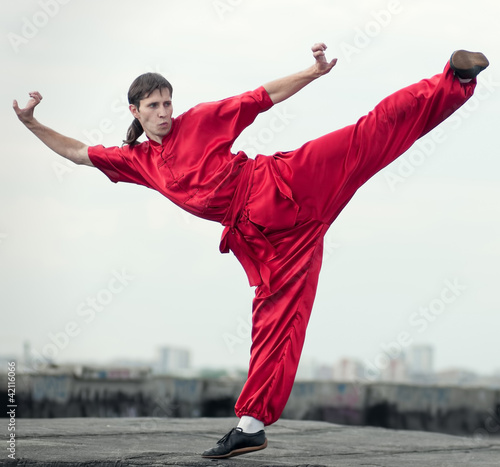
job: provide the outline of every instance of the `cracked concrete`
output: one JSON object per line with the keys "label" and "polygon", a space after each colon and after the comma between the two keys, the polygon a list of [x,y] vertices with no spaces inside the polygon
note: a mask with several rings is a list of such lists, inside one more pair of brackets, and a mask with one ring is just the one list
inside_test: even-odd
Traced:
{"label": "cracked concrete", "polygon": [[178,466],[243,467],[300,466],[317,467],[324,466],[409,467],[413,466],[438,467],[466,466],[485,467],[498,467],[500,463],[500,436],[487,436],[477,439],[425,432],[387,430],[379,428],[343,426],[320,422],[282,420],[266,429],[269,445],[266,450],[226,460],[216,461],[201,458],[200,453],[214,445],[235,423],[235,419],[192,419],[116,418],[112,419],[75,418],[71,419],[17,419],[16,424],[16,460],[9,460],[5,448],[1,451],[0,465],[37,466],[114,466]]}

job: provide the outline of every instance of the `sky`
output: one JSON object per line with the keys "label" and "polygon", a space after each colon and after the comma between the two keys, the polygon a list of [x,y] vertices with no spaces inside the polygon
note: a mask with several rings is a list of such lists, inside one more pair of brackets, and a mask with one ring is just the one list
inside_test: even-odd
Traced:
{"label": "sky", "polygon": [[376,0],[368,1],[306,0],[143,0],[27,0],[3,3],[1,17],[3,70],[0,115],[4,145],[0,175],[0,356],[21,355],[26,341],[38,358],[52,357],[56,362],[131,360],[152,360],[162,345],[190,349],[194,367],[246,368],[249,357],[252,289],[235,257],[218,253],[221,226],[186,214],[157,192],[131,184],[113,184],[95,168],[74,166],[44,147],[17,119],[12,109],[13,98],[25,105],[30,91],[39,90],[45,98],[35,111],[40,122],[86,144],[120,145],[131,122],[125,95],[132,80],[144,71],[160,71],[173,85],[174,117],[196,104],[232,96],[312,65],[311,47],[316,41],[328,44],[327,57],[340,59],[332,72],[258,118],[237,140],[233,150],[245,150],[250,157],[293,149],[313,138],[355,122],[386,96],[403,87],[441,72],[454,49],[484,51],[492,65],[480,75],[475,96],[460,110],[361,188],[333,225],[325,238],[324,266],[303,352],[304,361],[329,365],[346,356],[376,365],[385,353],[397,353],[419,343],[435,346],[435,369],[464,368],[487,374],[500,370],[497,345],[500,326],[500,155],[497,132],[500,127],[500,35],[498,31],[499,3],[488,0]]}

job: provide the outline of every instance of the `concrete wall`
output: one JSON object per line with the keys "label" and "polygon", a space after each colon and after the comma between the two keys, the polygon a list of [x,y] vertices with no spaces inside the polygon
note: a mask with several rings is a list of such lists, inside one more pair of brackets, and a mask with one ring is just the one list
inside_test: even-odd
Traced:
{"label": "concrete wall", "polygon": [[[451,434],[500,435],[500,390],[481,388],[426,386],[381,383],[361,384],[330,382],[298,382],[294,386],[291,396],[283,414],[283,418],[303,420],[319,420],[348,425],[368,425],[399,429],[408,429],[443,432]],[[137,416],[172,417],[226,417],[234,415],[233,408],[244,381],[228,379],[203,379],[145,375],[141,377],[117,378],[90,378],[68,373],[17,375],[17,388],[18,416],[34,418],[67,417],[114,417]],[[0,378],[0,384],[7,388],[6,382]]]}
{"label": "concrete wall", "polygon": [[487,434],[495,435],[500,434],[500,390],[482,388],[463,387],[417,386],[395,384],[372,384],[367,388],[366,399],[366,423],[373,425],[399,429],[407,429],[443,432],[453,434],[473,434],[480,436]]}
{"label": "concrete wall", "polygon": [[298,381],[294,385],[290,398],[283,414],[284,418],[308,420],[319,420],[328,421],[334,423],[350,425],[365,425],[365,405],[367,386],[325,381],[319,382],[307,381],[309,382],[302,382]]}

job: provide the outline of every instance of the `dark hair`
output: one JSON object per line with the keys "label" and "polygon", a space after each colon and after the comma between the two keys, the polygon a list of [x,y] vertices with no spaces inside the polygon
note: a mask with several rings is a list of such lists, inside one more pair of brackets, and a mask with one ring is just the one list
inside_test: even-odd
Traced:
{"label": "dark hair", "polygon": [[[128,92],[128,98],[129,104],[135,105],[139,109],[141,99],[147,98],[147,97],[156,90],[168,89],[172,97],[173,91],[172,84],[161,75],[157,73],[146,73],[136,78],[131,85]],[[132,146],[137,144],[137,139],[142,135],[144,131],[138,119],[136,117],[128,129],[126,138],[123,142]]]}

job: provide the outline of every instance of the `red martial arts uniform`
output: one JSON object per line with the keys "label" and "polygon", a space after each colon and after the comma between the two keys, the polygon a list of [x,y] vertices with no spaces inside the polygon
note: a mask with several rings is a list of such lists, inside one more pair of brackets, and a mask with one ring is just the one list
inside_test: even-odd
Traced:
{"label": "red martial arts uniform", "polygon": [[448,64],[443,73],[405,88],[386,98],[357,123],[309,142],[297,150],[249,159],[243,152],[231,153],[231,146],[243,129],[252,123],[258,114],[269,109],[273,103],[263,87],[225,100],[198,105],[173,120],[171,131],[165,136],[161,145],[151,140],[134,146],[107,148],[97,146],[89,148],[90,161],[113,181],[131,182],[153,188],[190,213],[225,225],[220,248],[223,253],[232,250],[245,269],[251,285],[257,286],[253,306],[252,346],[248,378],[236,405],[237,416],[249,415],[270,425],[280,418],[292,388],[316,291],[322,258],[324,236],[328,228],[361,185],[404,152],[418,139],[444,120],[472,96],[476,81],[461,85]]}

